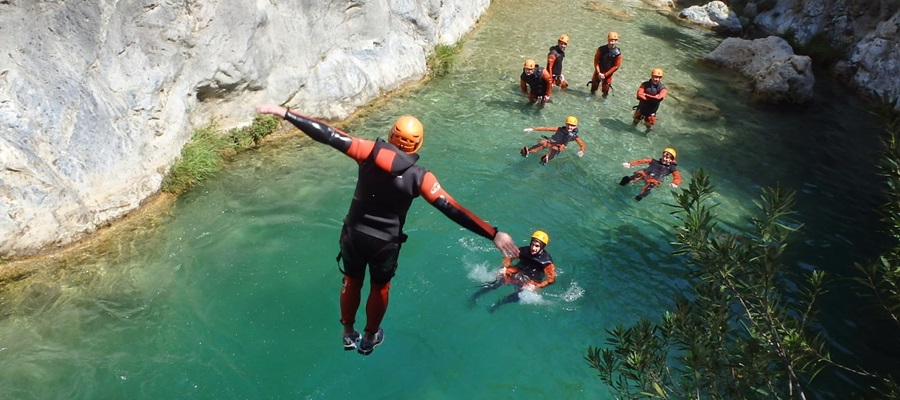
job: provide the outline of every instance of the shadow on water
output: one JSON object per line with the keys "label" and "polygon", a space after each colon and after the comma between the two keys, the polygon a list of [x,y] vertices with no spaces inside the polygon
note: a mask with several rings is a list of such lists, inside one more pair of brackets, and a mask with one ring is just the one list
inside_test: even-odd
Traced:
{"label": "shadow on water", "polygon": [[655,133],[654,131],[648,132],[646,130],[642,124],[635,126],[621,119],[601,118],[598,120],[602,126],[618,131],[624,131],[641,138],[646,138]]}

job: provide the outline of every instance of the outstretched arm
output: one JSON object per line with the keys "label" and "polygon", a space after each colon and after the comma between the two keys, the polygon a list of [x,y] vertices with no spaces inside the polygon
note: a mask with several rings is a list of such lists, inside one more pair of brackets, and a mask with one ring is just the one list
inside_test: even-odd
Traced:
{"label": "outstretched arm", "polygon": [[461,226],[481,236],[492,240],[497,248],[506,256],[513,256],[518,254],[518,248],[509,235],[490,225],[482,219],[458,203],[444,190],[431,172],[427,172],[424,177],[420,188],[420,193],[427,202],[439,210],[446,216]]}
{"label": "outstretched arm", "polygon": [[635,160],[629,162],[623,163],[624,168],[629,168],[636,165],[647,164],[649,164],[652,160],[652,158],[647,158],[643,159]]}
{"label": "outstretched arm", "polygon": [[272,104],[270,105],[261,105],[257,107],[257,112],[261,114],[275,115],[290,122],[308,136],[314,140],[321,143],[326,144],[344,153],[358,161],[361,161],[368,157],[374,147],[374,142],[362,139],[356,138],[321,121],[295,113],[282,106]]}

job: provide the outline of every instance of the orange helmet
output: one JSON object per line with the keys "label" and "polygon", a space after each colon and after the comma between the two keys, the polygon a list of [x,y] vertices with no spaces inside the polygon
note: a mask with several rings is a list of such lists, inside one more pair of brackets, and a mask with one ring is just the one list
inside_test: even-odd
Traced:
{"label": "orange helmet", "polygon": [[569,44],[569,37],[567,34],[563,34],[559,36],[558,41],[567,44]]}
{"label": "orange helmet", "polygon": [[524,63],[523,67],[527,69],[534,69],[536,66],[536,62],[532,59],[526,59]]}
{"label": "orange helmet", "polygon": [[662,78],[664,74],[663,70],[660,68],[654,68],[651,73],[651,77],[658,77]]}
{"label": "orange helmet", "polygon": [[677,154],[675,150],[672,148],[665,148],[663,151],[663,153],[668,153],[672,155],[673,159],[676,158]]}
{"label": "orange helmet", "polygon": [[616,32],[609,32],[607,38],[609,40],[619,40],[619,34]]}
{"label": "orange helmet", "polygon": [[565,121],[565,124],[577,126],[578,124],[578,119],[574,116],[568,116]]}
{"label": "orange helmet", "polygon": [[412,154],[418,151],[422,144],[424,139],[424,129],[422,123],[416,118],[412,116],[407,115],[399,117],[390,131],[388,141],[406,153]]}

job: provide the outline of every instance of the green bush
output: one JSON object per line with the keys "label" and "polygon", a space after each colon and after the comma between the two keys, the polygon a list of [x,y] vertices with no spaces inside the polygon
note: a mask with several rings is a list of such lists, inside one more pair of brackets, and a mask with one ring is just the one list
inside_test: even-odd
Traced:
{"label": "green bush", "polygon": [[426,62],[430,77],[440,77],[449,74],[455,66],[458,61],[460,53],[463,47],[464,41],[461,41],[452,46],[440,44],[436,46],[433,51],[429,56]]}
{"label": "green bush", "polygon": [[258,146],[261,139],[276,130],[279,125],[278,120],[271,116],[256,116],[251,125],[244,127],[231,129],[226,133],[221,132],[215,122],[211,122],[193,132],[190,140],[181,151],[181,156],[177,159],[163,182],[162,190],[170,193],[179,194],[217,173],[222,167],[224,163],[223,153],[227,150],[231,149],[239,151],[246,148]]}

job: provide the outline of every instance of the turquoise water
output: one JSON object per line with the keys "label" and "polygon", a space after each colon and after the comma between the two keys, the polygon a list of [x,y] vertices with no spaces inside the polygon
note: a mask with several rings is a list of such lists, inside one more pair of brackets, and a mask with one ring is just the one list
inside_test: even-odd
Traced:
{"label": "turquoise water", "polygon": [[[556,284],[490,314],[486,308],[512,290],[504,287],[482,297],[473,308],[466,301],[481,282],[491,279],[501,257],[489,242],[459,227],[421,200],[413,205],[406,228],[410,238],[403,250],[385,323],[386,341],[369,357],[341,350],[338,299],[341,278],[334,261],[340,225],[353,192],[357,172],[351,159],[303,138],[243,155],[218,177],[180,199],[161,227],[78,264],[5,285],[0,293],[0,399],[294,399],[395,398],[419,399],[494,398],[613,399],[583,359],[587,345],[603,345],[605,329],[659,315],[674,294],[687,288],[680,260],[670,254],[675,220],[666,204],[673,189],[663,186],[639,204],[632,199],[638,186],[620,187],[624,161],[658,155],[663,147],[675,146],[684,178],[702,167],[713,176],[723,226],[741,229],[763,187],[779,183],[798,190],[797,218],[806,224],[789,259],[799,270],[826,269],[842,276],[851,264],[877,254],[877,179],[871,161],[880,129],[855,100],[820,72],[815,105],[797,110],[774,110],[747,103],[740,78],[704,67],[695,61],[716,47],[717,37],[685,27],[637,2],[609,2],[601,13],[580,2],[499,0],[467,40],[458,70],[392,102],[347,130],[369,140],[382,136],[398,114],[419,115],[427,130],[422,160],[456,199],[524,244],[534,229],[547,230],[559,274]],[[528,105],[518,91],[518,73],[525,57],[544,63],[547,48],[564,32],[572,37],[564,68],[571,87],[542,109]],[[536,156],[522,159],[517,150],[538,140],[539,132],[523,133],[525,126],[559,126],[567,115],[577,115],[588,154],[579,159],[571,148],[543,167]],[[629,124],[635,90],[655,66],[665,68],[670,95],[661,107],[657,129],[649,135]],[[586,92],[593,53],[609,30],[619,31],[625,60],[615,79],[613,94],[605,101]],[[824,321],[837,339],[853,336],[860,323],[837,313]],[[828,303],[842,312],[855,307],[841,281]],[[563,16],[557,24],[535,23],[534,9]]]}

